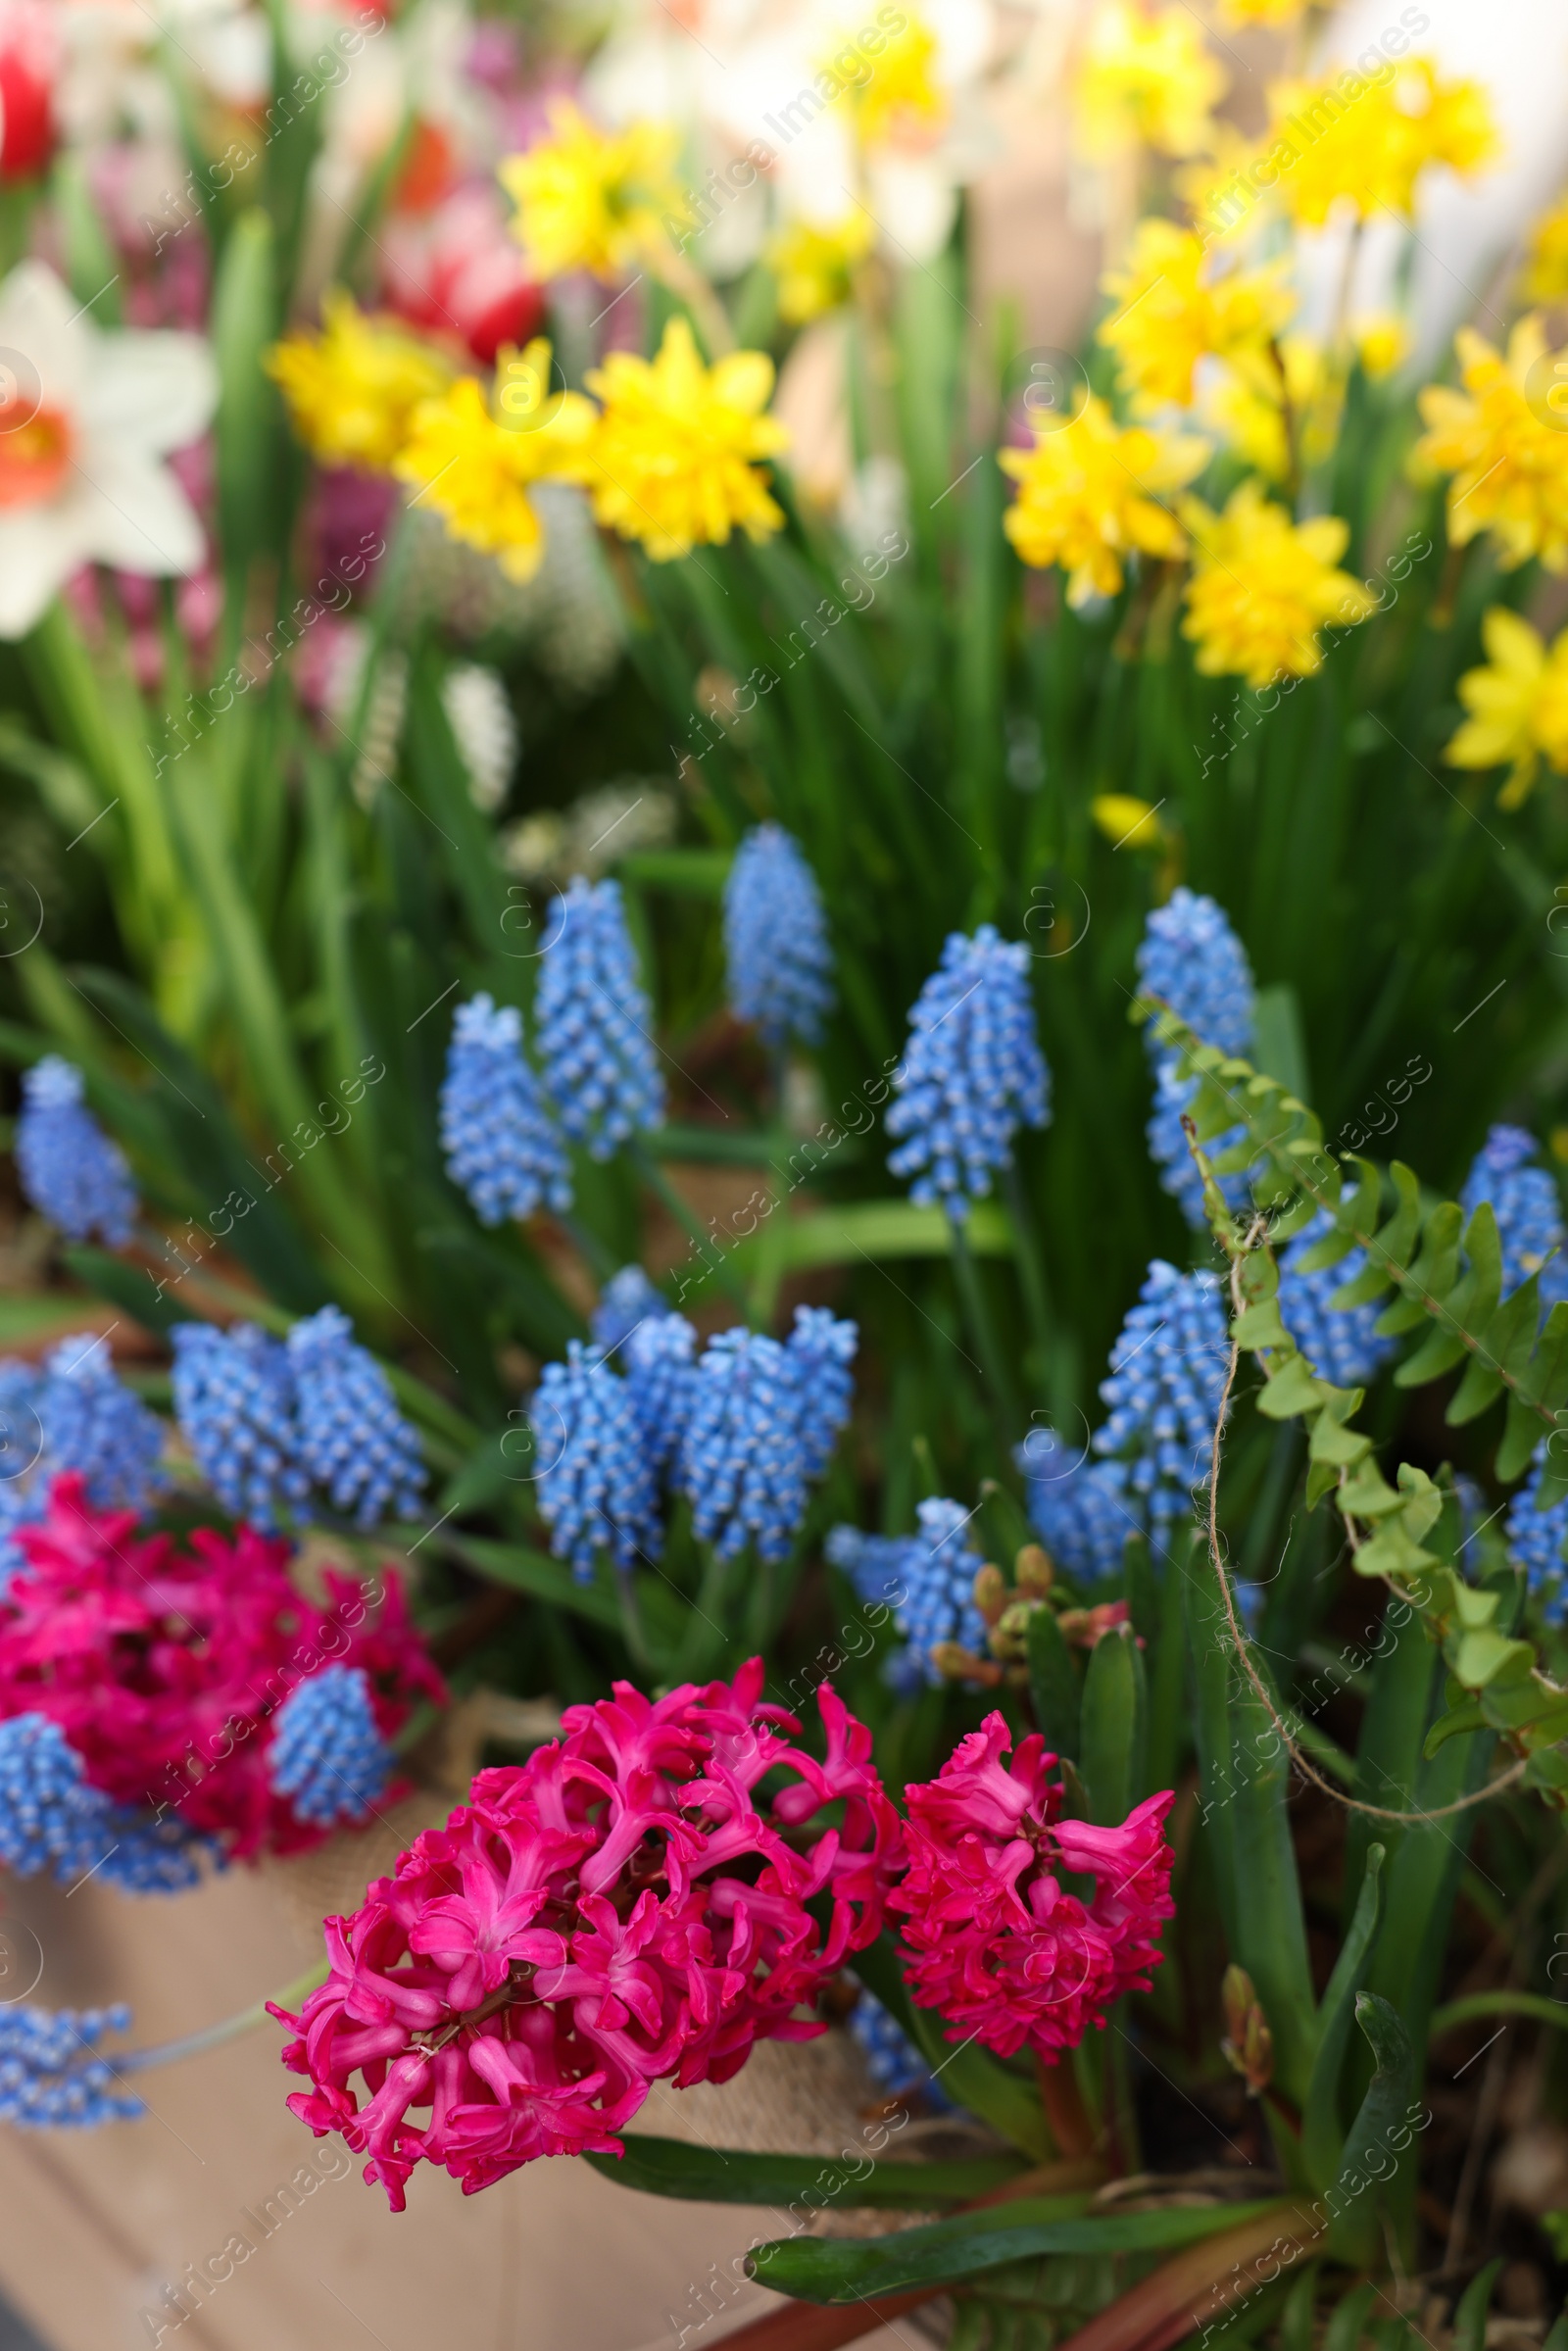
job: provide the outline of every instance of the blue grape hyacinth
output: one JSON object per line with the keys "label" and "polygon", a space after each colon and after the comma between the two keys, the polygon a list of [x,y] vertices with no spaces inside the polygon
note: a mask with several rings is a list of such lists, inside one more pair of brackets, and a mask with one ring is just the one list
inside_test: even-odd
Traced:
{"label": "blue grape hyacinth", "polygon": [[1563,1554],[1568,1538],[1568,1492],[1561,1493],[1544,1511],[1537,1506],[1544,1465],[1545,1442],[1537,1450],[1532,1475],[1512,1498],[1505,1524],[1506,1545],[1525,1572],[1529,1588],[1540,1603],[1544,1622],[1558,1627],[1568,1620],[1568,1562]]}
{"label": "blue grape hyacinth", "polygon": [[1337,1291],[1358,1278],[1367,1265],[1364,1251],[1355,1248],[1332,1265],[1307,1272],[1299,1265],[1302,1255],[1336,1229],[1333,1214],[1322,1210],[1291,1241],[1280,1258],[1278,1304],[1285,1327],[1320,1377],[1347,1388],[1367,1385],[1393,1352],[1395,1342],[1379,1336],[1375,1328],[1386,1301],[1382,1299],[1347,1308],[1334,1308],[1330,1302]]}
{"label": "blue grape hyacinth", "polygon": [[1096,1584],[1121,1574],[1127,1538],[1143,1531],[1141,1519],[1131,1515],[1121,1496],[1121,1471],[1118,1463],[1089,1460],[1071,1450],[1051,1428],[1038,1424],[1015,1449],[1014,1459],[1024,1478],[1028,1514],[1054,1565],[1081,1583]]}
{"label": "blue grape hyacinth", "polygon": [[1244,1054],[1252,1046],[1256,989],[1248,956],[1223,908],[1212,899],[1180,886],[1165,906],[1151,911],[1135,960],[1141,993],[1161,999],[1205,1043],[1227,1053]]}
{"label": "blue grape hyacinth", "polygon": [[204,1847],[177,1816],[161,1817],[121,1805],[86,1782],[82,1761],[58,1725],[40,1712],[26,1712],[0,1724],[0,1860],[24,1878],[47,1872],[68,1886],[92,1875],[131,1892],[179,1891],[199,1882],[199,1856]]}
{"label": "blue grape hyacinth", "polygon": [[858,1326],[852,1320],[836,1318],[829,1309],[798,1306],[786,1350],[795,1368],[800,1390],[800,1428],[806,1450],[806,1475],[812,1480],[824,1473],[841,1434],[849,1420],[855,1389],[851,1369],[858,1346]]}
{"label": "blue grape hyacinth", "polygon": [[629,1571],[639,1556],[659,1558],[663,1543],[655,1469],[628,1383],[576,1340],[569,1342],[565,1361],[546,1364],[530,1406],[541,1515],[550,1528],[552,1552],[569,1562],[579,1582],[592,1579],[596,1550],[607,1549],[621,1571]]}
{"label": "blue grape hyacinth", "polygon": [[416,1433],[399,1411],[387,1374],[367,1349],[353,1339],[353,1326],[342,1310],[330,1305],[292,1326],[286,1344],[295,1389],[299,1458],[315,1484],[325,1491],[333,1508],[367,1529],[389,1517],[412,1518],[417,1513],[427,1479]]}
{"label": "blue grape hyacinth", "polygon": [[[1212,899],[1179,886],[1166,906],[1151,911],[1136,958],[1141,992],[1160,998],[1207,1044],[1229,1053],[1247,1053],[1252,1049],[1256,992],[1249,959],[1223,909]],[[1160,1049],[1151,1030],[1146,1032],[1153,1061],[1155,1100],[1146,1132],[1151,1156],[1159,1170],[1161,1187],[1176,1200],[1189,1224],[1199,1231],[1206,1224],[1201,1180],[1181,1123],[1198,1092],[1198,1079],[1181,1077],[1176,1054]],[[1233,1212],[1245,1207],[1250,1193],[1245,1170],[1216,1174],[1218,1186]],[[1210,1139],[1202,1148],[1212,1161],[1245,1140],[1246,1127],[1240,1122]]]}
{"label": "blue grape hyacinth", "polygon": [[1494,1124],[1473,1163],[1459,1199],[1467,1223],[1484,1200],[1493,1204],[1502,1256],[1502,1294],[1507,1297],[1534,1273],[1540,1273],[1540,1294],[1544,1310],[1568,1295],[1568,1267],[1564,1251],[1565,1234],[1560,1196],[1551,1173],[1536,1162],[1540,1147],[1535,1137],[1515,1125]]}
{"label": "blue grape hyacinth", "polygon": [[739,1327],[713,1338],[700,1359],[692,1385],[691,1407],[678,1460],[677,1482],[692,1503],[695,1532],[727,1558],[738,1555],[750,1540],[763,1562],[785,1558],[805,1512],[815,1445],[803,1427],[802,1396],[795,1363],[780,1343]]}
{"label": "blue grape hyacinth", "polygon": [[68,1469],[84,1477],[88,1500],[96,1508],[145,1510],[163,1482],[160,1465],[165,1433],[157,1415],[115,1376],[108,1341],[93,1334],[78,1334],[59,1345],[45,1361],[45,1378],[36,1403],[44,1448],[41,1466],[50,1477]]}
{"label": "blue grape hyacinth", "polygon": [[662,1312],[641,1319],[628,1334],[623,1347],[627,1387],[651,1464],[658,1474],[678,1454],[690,1415],[698,1336],[692,1323],[676,1313]]}
{"label": "blue grape hyacinth", "polygon": [[1192,1511],[1191,1490],[1208,1476],[1212,1460],[1212,1440],[1229,1349],[1226,1313],[1216,1278],[1205,1272],[1183,1273],[1155,1258],[1113,1349],[1111,1370],[1099,1391],[1111,1413],[1093,1441],[1095,1450],[1110,1463],[1120,1500],[1162,1553],[1172,1522]]}
{"label": "blue grape hyacinth", "polygon": [[639,979],[618,884],[611,878],[595,885],[578,876],[553,904],[550,945],[542,956],[535,1007],[535,1039],[546,1087],[565,1133],[598,1159],[608,1159],[619,1145],[662,1122],[665,1095],[652,1034],[653,1008]]}
{"label": "blue grape hyacinth", "polygon": [[267,1531],[274,1531],[283,1510],[301,1518],[309,1515],[310,1479],[301,1452],[293,1371],[286,1345],[253,1325],[238,1322],[225,1332],[200,1322],[174,1326],[172,1387],[176,1418],[199,1470],[227,1511]]}
{"label": "blue grape hyacinth", "polygon": [[917,1506],[918,1533],[898,1538],[867,1536],[847,1525],[833,1528],[824,1546],[829,1561],[848,1576],[861,1601],[890,1605],[906,1645],[887,1659],[884,1678],[902,1695],[912,1695],[925,1687],[940,1687],[944,1681],[931,1656],[935,1646],[955,1642],[977,1656],[987,1654],[987,1628],[973,1597],[975,1577],[984,1562],[962,1536],[975,1515],[947,1497],[930,1497]]}
{"label": "blue grape hyacinth", "polygon": [[47,1511],[51,1487],[59,1475],[73,1471],[83,1478],[88,1501],[96,1508],[147,1510],[162,1485],[163,1427],[157,1416],[114,1375],[107,1342],[91,1333],[80,1333],[60,1344],[41,1368],[16,1361],[0,1362],[0,1586],[23,1562],[13,1537],[21,1526],[41,1522]]}
{"label": "blue grape hyacinth", "polygon": [[86,1106],[82,1074],[62,1056],[44,1056],[23,1079],[23,1104],[16,1126],[15,1154],[22,1187],[30,1204],[76,1243],[98,1238],[111,1248],[124,1247],[131,1239],[139,1202],[125,1158]]}
{"label": "blue grape hyacinth", "polygon": [[956,932],[947,939],[939,968],[925,983],[910,1015],[910,1032],[887,1118],[888,1133],[901,1142],[887,1161],[892,1174],[912,1177],[911,1197],[919,1205],[941,1203],[956,1222],[965,1221],[975,1199],[989,1195],[995,1174],[1011,1164],[1013,1140],[1020,1126],[1044,1128],[1050,1116],[1050,1073],[1038,1042],[1025,945],[1004,942],[993,925],[984,924],[970,938]]}
{"label": "blue grape hyacinth", "polygon": [[538,1082],[523,1055],[521,1015],[514,1006],[499,1006],[483,992],[457,1009],[440,1099],[440,1137],[450,1178],[465,1192],[481,1223],[490,1227],[532,1214],[543,1203],[560,1214],[571,1207],[570,1166]]}
{"label": "blue grape hyacinth", "polygon": [[384,1797],[393,1774],[394,1758],[377,1726],[369,1683],[366,1670],[337,1663],[328,1665],[293,1689],[276,1712],[268,1762],[269,1780],[302,1822],[325,1829],[367,1819]]}
{"label": "blue grape hyacinth", "polygon": [[739,1019],[756,1023],[769,1045],[776,1048],[792,1035],[807,1044],[817,1044],[834,999],[831,952],[823,906],[813,873],[794,836],[771,821],[756,828],[743,839],[724,885],[723,923],[730,1004]]}
{"label": "blue grape hyacinth", "polygon": [[616,1355],[635,1327],[650,1317],[669,1316],[673,1310],[640,1264],[623,1266],[607,1282],[590,1317],[590,1332],[596,1348],[606,1357]]}
{"label": "blue grape hyacinth", "polygon": [[872,1993],[862,1987],[850,2020],[850,2031],[864,2056],[871,2081],[891,2098],[906,2099],[918,2096],[940,2111],[951,2111],[951,2104],[921,2053],[891,2013]]}
{"label": "blue grape hyacinth", "polygon": [[19,2128],[96,2128],[114,2121],[138,2119],[146,2110],[141,2099],[122,2086],[115,2067],[97,2052],[106,2032],[124,2033],[131,2019],[125,2007],[52,2011],[30,2005],[0,2007],[0,2121]]}

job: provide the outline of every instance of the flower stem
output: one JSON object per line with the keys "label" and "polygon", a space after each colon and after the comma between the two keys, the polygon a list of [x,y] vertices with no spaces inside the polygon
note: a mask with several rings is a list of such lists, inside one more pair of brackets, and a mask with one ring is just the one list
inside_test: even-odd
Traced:
{"label": "flower stem", "polygon": [[748,1299],[745,1280],[740,1270],[729,1260],[730,1255],[706,1233],[703,1224],[652,1155],[640,1138],[631,1147],[632,1157],[644,1182],[681,1226],[701,1253],[706,1271],[714,1273],[733,1298],[744,1308]]}
{"label": "flower stem", "polygon": [[956,1219],[950,1219],[950,1242],[955,1275],[970,1332],[980,1357],[982,1369],[1008,1441],[1017,1433],[1020,1423],[1019,1406],[990,1314],[977,1265],[968,1242],[965,1224]]}
{"label": "flower stem", "polygon": [[280,1989],[224,2020],[184,2037],[116,2057],[115,2070],[125,2073],[142,2071],[194,2056],[222,2045],[267,2023],[269,2002],[289,2010],[326,1981],[330,1965],[323,1959]]}
{"label": "flower stem", "polygon": [[1065,2159],[1084,2157],[1094,2152],[1096,2133],[1068,2056],[1054,2066],[1041,2058],[1038,2068],[1042,2102],[1058,2153]]}

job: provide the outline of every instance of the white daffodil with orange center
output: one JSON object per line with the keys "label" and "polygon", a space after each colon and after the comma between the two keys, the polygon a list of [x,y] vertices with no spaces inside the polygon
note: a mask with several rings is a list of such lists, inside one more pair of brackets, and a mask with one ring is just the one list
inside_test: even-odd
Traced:
{"label": "white daffodil with orange center", "polygon": [[104,332],[95,327],[57,276],[40,262],[25,262],[0,285],[0,639],[16,640],[34,627],[65,581],[91,561],[143,576],[184,575],[199,569],[206,552],[202,523],[164,459],[196,439],[211,419],[218,388],[209,346],[197,336],[172,332]]}

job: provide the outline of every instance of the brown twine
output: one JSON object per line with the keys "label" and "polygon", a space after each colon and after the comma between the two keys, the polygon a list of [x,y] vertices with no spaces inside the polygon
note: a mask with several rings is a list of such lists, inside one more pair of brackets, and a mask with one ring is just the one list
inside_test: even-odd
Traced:
{"label": "brown twine", "polygon": [[[1235,1646],[1250,1680],[1298,1771],[1314,1786],[1347,1810],[1383,1821],[1404,1825],[1434,1822],[1490,1801],[1522,1778],[1529,1765],[1529,1757],[1523,1757],[1485,1788],[1431,1811],[1408,1811],[1380,1807],[1346,1795],[1309,1762],[1277,1707],[1252,1659],[1236,1607],[1232,1584],[1222,1555],[1217,1523],[1217,1495],[1223,1431],[1241,1352],[1240,1344],[1232,1342],[1214,1431],[1208,1492],[1207,1528],[1209,1554],[1217,1575]],[[1239,1281],[1241,1258],[1233,1259],[1230,1282],[1233,1304],[1239,1314],[1244,1306]],[[1252,1247],[1265,1225],[1259,1217],[1247,1234],[1247,1247]]]}

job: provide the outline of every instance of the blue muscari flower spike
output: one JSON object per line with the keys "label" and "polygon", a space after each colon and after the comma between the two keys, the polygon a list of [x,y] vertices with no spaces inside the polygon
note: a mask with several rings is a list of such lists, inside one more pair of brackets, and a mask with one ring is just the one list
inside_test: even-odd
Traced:
{"label": "blue muscari flower spike", "polygon": [[[1155,1098],[1146,1134],[1150,1154],[1159,1172],[1160,1185],[1177,1202],[1192,1229],[1201,1231],[1207,1226],[1202,1178],[1190,1150],[1182,1119],[1198,1092],[1198,1079],[1181,1077],[1176,1056],[1161,1053],[1154,1062]],[[1215,1182],[1233,1213],[1245,1207],[1250,1196],[1249,1177],[1245,1170],[1215,1170]],[[1245,1140],[1246,1128],[1240,1122],[1207,1140],[1202,1147],[1211,1162]]]}
{"label": "blue muscari flower spike", "polygon": [[678,1454],[690,1414],[698,1335],[693,1325],[679,1314],[664,1311],[642,1318],[627,1336],[623,1349],[628,1390],[650,1462],[658,1474]]}
{"label": "blue muscari flower spike", "polygon": [[510,1218],[530,1216],[543,1202],[560,1214],[571,1207],[569,1162],[537,1080],[523,1056],[521,1016],[514,1006],[497,1007],[489,995],[483,992],[457,1009],[440,1097],[440,1137],[450,1178],[466,1193],[481,1223],[494,1228]]}
{"label": "blue muscari flower spike", "polygon": [[1074,1453],[1052,1429],[1038,1424],[1015,1449],[1014,1459],[1023,1476],[1029,1516],[1054,1565],[1078,1581],[1091,1584],[1121,1575],[1127,1538],[1143,1530],[1120,1496],[1120,1464],[1088,1460]]}
{"label": "blue muscari flower spike", "polygon": [[132,1892],[183,1890],[199,1883],[199,1857],[204,1845],[176,1816],[163,1817],[121,1805],[86,1782],[82,1761],[58,1725],[39,1712],[26,1712],[0,1724],[0,1860],[24,1878],[50,1871],[60,1884],[70,1886],[90,1874]]}
{"label": "blue muscari flower spike", "polygon": [[605,1358],[613,1356],[638,1324],[651,1317],[668,1316],[673,1310],[640,1265],[630,1264],[621,1268],[607,1282],[590,1318],[590,1333],[596,1348]]}
{"label": "blue muscari flower spike", "polygon": [[654,1464],[635,1409],[631,1386],[576,1340],[568,1343],[566,1361],[547,1363],[529,1410],[538,1467],[539,1508],[550,1529],[553,1553],[569,1561],[579,1582],[591,1581],[596,1550],[607,1548],[620,1570],[629,1571],[639,1555],[657,1559],[662,1548],[662,1536]]}
{"label": "blue muscari flower spike", "polygon": [[43,1470],[51,1477],[69,1469],[83,1476],[88,1499],[95,1508],[145,1510],[163,1482],[160,1464],[165,1432],[157,1415],[115,1376],[107,1340],[91,1334],[79,1334],[65,1341],[46,1360],[46,1376],[37,1404],[44,1447]]}
{"label": "blue muscari flower spike", "polygon": [[639,979],[618,884],[611,878],[593,886],[580,876],[553,903],[550,945],[542,956],[535,1007],[535,1039],[546,1087],[565,1133],[598,1159],[608,1159],[619,1144],[662,1122],[665,1096],[652,1037],[653,1009]]}
{"label": "blue muscari flower spike", "polygon": [[129,1244],[139,1203],[125,1158],[85,1104],[83,1076],[73,1064],[52,1053],[39,1060],[23,1079],[23,1104],[16,1128],[15,1154],[22,1187],[30,1203],[74,1242],[97,1238],[115,1249]]}
{"label": "blue muscari flower spike", "polygon": [[832,958],[822,903],[813,873],[794,836],[771,821],[748,833],[738,850],[725,884],[723,924],[730,1003],[738,1018],[756,1023],[769,1045],[777,1048],[791,1035],[809,1045],[818,1042],[833,1001]]}
{"label": "blue muscari flower spike", "polygon": [[384,1796],[395,1767],[392,1752],[378,1731],[368,1679],[365,1670],[334,1662],[296,1686],[277,1710],[267,1763],[270,1783],[302,1822],[325,1829],[368,1818]]}
{"label": "blue muscari flower spike", "polygon": [[1029,979],[1030,951],[1021,944],[1004,942],[994,926],[985,923],[971,937],[950,933],[938,969],[925,983],[910,1015],[910,1034],[895,1083],[899,1093],[887,1115],[887,1131],[901,1143],[887,1162],[895,1176],[912,1176],[911,1197],[919,1204],[942,1203],[956,1222],[966,1220],[974,1199],[990,1194],[994,1174],[1011,1163],[1013,1139],[1020,1124],[1042,1129],[1050,1117],[1050,1073],[1038,1042]]}
{"label": "blue muscari flower spike", "polygon": [[874,2083],[890,2097],[905,2098],[919,2095],[937,2110],[950,2111],[952,2105],[922,2055],[887,2008],[863,1987],[850,2018],[850,2031],[865,2058],[867,2070]]}
{"label": "blue muscari flower spike", "polygon": [[106,2032],[123,2032],[131,2021],[125,2007],[53,2011],[28,2005],[0,2008],[0,2121],[19,2128],[95,2128],[114,2121],[138,2119],[146,2110],[140,2098],[121,2087],[115,2068],[96,2052]]}
{"label": "blue muscari flower spike", "polygon": [[368,1349],[354,1340],[352,1323],[340,1309],[329,1305],[293,1325],[285,1345],[294,1378],[300,1459],[316,1485],[324,1490],[333,1508],[367,1529],[389,1517],[412,1518],[418,1512],[427,1478],[416,1433],[398,1410],[388,1376]]}
{"label": "blue muscari flower spike", "polygon": [[794,1364],[800,1388],[800,1428],[806,1450],[806,1475],[812,1480],[821,1476],[829,1463],[840,1435],[850,1418],[854,1388],[850,1366],[858,1350],[858,1329],[855,1321],[836,1318],[829,1309],[798,1306],[785,1350]]}
{"label": "blue muscari flower spike", "polygon": [[81,1474],[93,1507],[147,1510],[162,1485],[163,1425],[154,1413],[114,1376],[106,1341],[84,1332],[62,1342],[41,1369],[18,1362],[0,1362],[0,1584],[23,1563],[14,1537],[17,1528],[43,1520],[54,1478],[67,1471]]}
{"label": "blue muscari flower spike", "polygon": [[944,1683],[930,1653],[939,1643],[956,1642],[977,1656],[987,1653],[987,1627],[974,1601],[972,1587],[983,1560],[961,1536],[975,1513],[945,1497],[931,1497],[917,1505],[918,1533],[895,1538],[865,1536],[850,1526],[834,1527],[824,1547],[831,1563],[848,1575],[862,1602],[890,1604],[907,1646],[890,1657],[883,1671],[889,1684],[904,1696]]}
{"label": "blue muscari flower spike", "polygon": [[1468,1174],[1460,1199],[1467,1223],[1484,1200],[1492,1202],[1501,1247],[1503,1296],[1511,1294],[1534,1272],[1540,1272],[1540,1294],[1544,1310],[1568,1295],[1568,1268],[1564,1249],[1565,1234],[1560,1196],[1549,1170],[1534,1163],[1540,1147],[1535,1137],[1517,1126],[1494,1124]]}
{"label": "blue muscari flower spike", "polygon": [[1378,1300],[1347,1308],[1334,1308],[1330,1302],[1338,1289],[1357,1279],[1367,1266],[1364,1251],[1354,1249],[1331,1265],[1310,1271],[1300,1269],[1302,1255],[1337,1229],[1331,1212],[1321,1211],[1292,1240],[1281,1256],[1278,1305],[1286,1328],[1319,1376],[1343,1388],[1366,1385],[1394,1350],[1394,1340],[1378,1336],[1375,1327],[1386,1301]]}
{"label": "blue muscari flower spike", "polygon": [[238,1322],[225,1332],[200,1322],[174,1326],[172,1387],[176,1417],[198,1467],[226,1510],[266,1531],[275,1530],[281,1510],[298,1517],[309,1516],[309,1476],[302,1457],[292,1364],[284,1344],[253,1325]]}
{"label": "blue muscari flower spike", "polygon": [[1141,992],[1163,1000],[1203,1043],[1228,1053],[1244,1054],[1252,1044],[1255,1009],[1254,982],[1248,957],[1226,915],[1214,900],[1179,886],[1165,906],[1151,911],[1135,960]]}
{"label": "blue muscari flower spike", "polygon": [[[1224,911],[1214,900],[1179,886],[1166,906],[1151,912],[1135,961],[1142,992],[1160,998],[1207,1044],[1231,1054],[1251,1051],[1255,1010],[1254,983],[1248,957]],[[1146,1132],[1151,1155],[1160,1171],[1161,1187],[1176,1200],[1189,1224],[1199,1231],[1206,1225],[1201,1181],[1180,1121],[1198,1090],[1198,1080],[1179,1076],[1176,1055],[1160,1051],[1150,1032],[1154,1062],[1155,1102]],[[1233,1210],[1245,1207],[1250,1192],[1245,1171],[1218,1174],[1219,1188]],[[1218,1158],[1246,1137],[1241,1122],[1205,1143],[1205,1155]]]}
{"label": "blue muscari flower spike", "polygon": [[1119,1498],[1162,1552],[1170,1523],[1192,1511],[1191,1489],[1208,1476],[1212,1457],[1212,1439],[1229,1348],[1226,1313],[1215,1277],[1205,1272],[1182,1273],[1157,1258],[1151,1265],[1138,1303],[1128,1314],[1113,1351],[1111,1371],[1099,1391],[1111,1415],[1093,1440],[1094,1449],[1110,1463]]}
{"label": "blue muscari flower spike", "polygon": [[806,1510],[808,1481],[816,1447],[802,1426],[802,1399],[796,1364],[779,1342],[738,1327],[712,1339],[699,1362],[693,1382],[691,1409],[678,1460],[677,1483],[692,1502],[695,1533],[726,1558],[738,1555],[750,1540],[763,1562],[785,1558]]}
{"label": "blue muscari flower spike", "polygon": [[1512,1498],[1505,1526],[1506,1544],[1525,1572],[1528,1587],[1541,1604],[1542,1616],[1548,1625],[1559,1626],[1568,1620],[1568,1565],[1564,1555],[1568,1535],[1568,1492],[1561,1493],[1544,1510],[1538,1509],[1537,1502],[1545,1462],[1545,1440],[1537,1449],[1532,1475]]}

